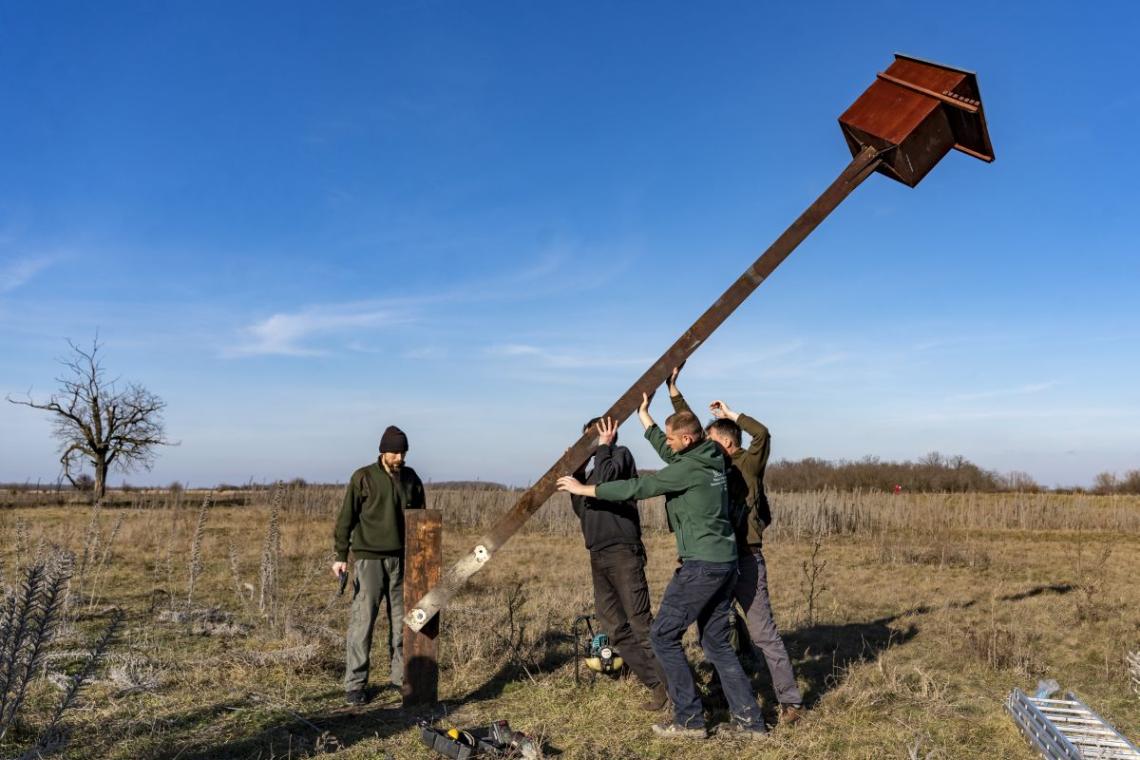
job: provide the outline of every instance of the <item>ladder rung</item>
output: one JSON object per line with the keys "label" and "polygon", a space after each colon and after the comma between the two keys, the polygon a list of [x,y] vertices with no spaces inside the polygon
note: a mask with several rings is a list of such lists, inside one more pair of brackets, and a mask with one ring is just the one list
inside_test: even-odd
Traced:
{"label": "ladder rung", "polygon": [[1060,700],[1029,697],[1016,688],[1008,698],[1006,707],[1022,732],[1047,760],[1140,760],[1140,750],[1072,693],[1066,693]]}

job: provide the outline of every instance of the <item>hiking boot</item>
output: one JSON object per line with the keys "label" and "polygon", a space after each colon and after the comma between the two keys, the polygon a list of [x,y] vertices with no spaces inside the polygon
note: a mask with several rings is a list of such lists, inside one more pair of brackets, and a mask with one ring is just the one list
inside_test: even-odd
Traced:
{"label": "hiking boot", "polygon": [[783,704],[779,706],[779,721],[780,725],[791,725],[802,719],[804,715],[803,704]]}
{"label": "hiking boot", "polygon": [[641,710],[653,712],[664,709],[669,703],[669,699],[667,690],[664,684],[659,684],[652,689],[649,698],[644,702],[639,705]]}
{"label": "hiking boot", "polygon": [[693,727],[686,727],[671,723],[660,723],[652,725],[652,730],[655,735],[662,738],[672,738],[705,739],[709,736],[705,726]]}
{"label": "hiking boot", "polygon": [[717,736],[722,736],[752,740],[759,740],[767,738],[768,734],[763,722],[756,724],[745,725],[735,720],[733,720],[717,727],[716,732]]}
{"label": "hiking boot", "polygon": [[346,702],[352,706],[361,706],[367,704],[369,700],[368,694],[364,688],[351,690],[346,692]]}

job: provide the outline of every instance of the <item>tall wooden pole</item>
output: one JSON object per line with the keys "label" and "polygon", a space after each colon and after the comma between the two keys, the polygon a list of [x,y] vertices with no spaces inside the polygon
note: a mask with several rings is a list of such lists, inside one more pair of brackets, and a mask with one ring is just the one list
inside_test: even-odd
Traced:
{"label": "tall wooden pole", "polygon": [[[867,145],[859,151],[837,178],[629,389],[604,414],[620,423],[637,410],[643,393],[651,393],[663,383],[673,368],[687,359],[724,321],[855,188],[880,165],[882,150]],[[529,518],[554,493],[558,477],[573,472],[592,455],[594,433],[586,432],[553,465],[479,541],[471,551],[448,569],[442,581],[421,598],[405,617],[408,627],[417,631],[430,622],[468,580]]]}
{"label": "tall wooden pole", "polygon": [[[418,599],[439,582],[442,569],[442,513],[437,510],[424,509],[405,511],[405,557],[404,600]],[[429,623],[417,629],[405,625],[403,636],[403,652],[405,667],[402,693],[404,705],[423,704],[435,704],[438,700],[438,675],[437,644],[440,621],[439,615],[435,615]]]}

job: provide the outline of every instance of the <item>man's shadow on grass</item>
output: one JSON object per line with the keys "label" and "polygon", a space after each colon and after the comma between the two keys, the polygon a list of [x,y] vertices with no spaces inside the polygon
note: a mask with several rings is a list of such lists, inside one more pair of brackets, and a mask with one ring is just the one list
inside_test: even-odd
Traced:
{"label": "man's shadow on grass", "polygon": [[[197,726],[212,724],[224,715],[245,709],[264,709],[279,712],[280,719],[254,733],[227,742],[205,741],[188,746],[184,744],[171,746],[153,755],[156,760],[214,760],[268,757],[293,754],[303,756],[348,748],[364,740],[375,739],[383,740],[415,726],[422,720],[431,721],[465,704],[497,698],[514,683],[523,683],[560,668],[573,657],[572,638],[567,632],[547,630],[532,647],[541,655],[530,660],[512,656],[483,684],[457,699],[449,699],[440,704],[403,707],[398,694],[392,690],[384,690],[368,705],[356,708],[340,707],[300,714],[253,699],[211,705],[182,714],[171,720],[168,728],[185,730]],[[339,699],[343,693],[338,690],[329,692],[330,699]],[[560,754],[556,748],[546,746],[546,755]]]}
{"label": "man's shadow on grass", "polygon": [[[148,756],[161,760],[233,760],[274,757],[318,755],[350,747],[363,740],[374,739],[383,740],[417,725],[420,716],[414,711],[402,708],[398,694],[390,690],[381,693],[372,703],[361,707],[330,708],[302,715],[271,703],[249,698],[213,705],[184,713],[173,720],[170,727],[208,726],[224,715],[246,709],[273,711],[281,716],[258,731],[227,741],[219,741],[206,738],[172,744]],[[343,694],[339,689],[329,693],[329,697],[341,698]]]}
{"label": "man's shadow on grass", "polygon": [[[805,706],[811,707],[818,703],[825,694],[839,685],[848,669],[854,665],[875,660],[885,650],[908,643],[919,633],[919,627],[912,623],[900,629],[890,627],[903,615],[899,614],[868,621],[839,624],[818,624],[796,629],[784,634],[784,640],[795,672],[806,684],[802,691]],[[763,665],[758,670],[763,680],[759,686],[769,705],[776,702],[767,668]],[[763,656],[757,651],[754,658],[763,663]]]}
{"label": "man's shadow on grass", "polygon": [[[839,624],[816,624],[783,632],[783,638],[797,676],[808,683],[803,691],[804,705],[813,707],[830,691],[840,684],[847,670],[854,665],[875,660],[886,649],[908,643],[919,633],[919,627],[911,620],[903,629],[892,627],[899,620],[924,615],[942,609],[970,609],[980,602],[976,599],[938,605],[921,605],[870,621]],[[754,688],[764,696],[766,704],[777,704],[769,673],[761,653],[757,650],[751,653]],[[999,602],[1017,602],[1046,594],[1064,595],[1075,589],[1070,583],[1037,585],[1026,590],[997,597]],[[745,653],[751,648],[746,630],[742,630],[740,640],[745,643]]]}

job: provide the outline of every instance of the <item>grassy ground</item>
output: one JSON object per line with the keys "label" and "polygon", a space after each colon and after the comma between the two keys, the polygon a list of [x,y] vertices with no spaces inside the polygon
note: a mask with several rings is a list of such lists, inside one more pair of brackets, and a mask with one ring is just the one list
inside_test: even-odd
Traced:
{"label": "grassy ground", "polygon": [[[501,550],[445,613],[441,642],[441,694],[447,725],[476,726],[499,718],[542,738],[549,753],[569,758],[683,757],[878,758],[1034,758],[1002,708],[1004,698],[1015,685],[1029,690],[1042,677],[1056,678],[1136,741],[1140,736],[1140,699],[1130,691],[1124,657],[1140,647],[1140,532],[1130,528],[1140,502],[1083,502],[1081,518],[1038,496],[1018,519],[1030,528],[983,530],[975,525],[1001,524],[1011,505],[1000,497],[972,497],[957,504],[915,497],[886,524],[825,528],[835,522],[802,519],[810,529],[772,533],[767,551],[774,606],[810,708],[806,720],[747,747],[724,738],[677,744],[654,739],[647,715],[635,709],[645,692],[634,680],[575,686],[569,629],[573,618],[591,606],[587,556],[569,521],[552,512],[543,531],[518,537]],[[21,567],[59,546],[72,550],[83,570],[72,582],[69,616],[15,726],[0,747],[5,757],[19,752],[45,724],[58,697],[58,674],[73,672],[83,650],[101,631],[114,608],[128,613],[121,634],[79,706],[63,717],[71,736],[63,756],[77,758],[280,758],[332,753],[345,758],[427,756],[414,728],[420,713],[403,711],[390,691],[365,708],[344,708],[341,682],[348,597],[337,597],[328,569],[333,497],[280,508],[278,538],[268,540],[271,506],[212,507],[198,531],[199,509],[191,498],[179,509],[109,508],[94,516],[83,507],[16,507],[0,512],[0,564],[7,584],[18,580]],[[655,532],[647,538],[650,588],[658,599],[674,566],[671,536]],[[479,534],[470,527],[445,528],[445,561],[468,550]],[[775,701],[763,665],[753,678],[770,719]],[[787,496],[789,523],[808,507],[811,497]],[[479,497],[444,503],[445,526],[472,521],[445,516]],[[724,707],[714,688],[705,696],[715,722],[724,718]],[[935,524],[930,516],[945,508],[972,512]],[[808,592],[806,576],[815,546],[816,593]],[[708,687],[711,675],[694,647],[699,682]],[[373,667],[386,672],[379,645]]]}

